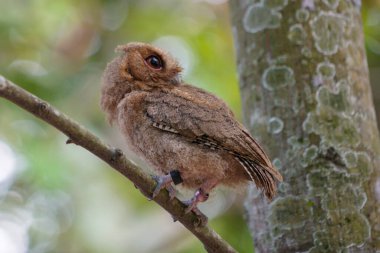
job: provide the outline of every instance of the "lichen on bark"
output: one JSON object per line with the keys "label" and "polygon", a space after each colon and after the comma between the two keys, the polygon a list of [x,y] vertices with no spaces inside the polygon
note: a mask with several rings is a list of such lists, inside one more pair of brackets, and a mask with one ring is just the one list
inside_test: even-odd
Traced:
{"label": "lichen on bark", "polygon": [[244,115],[247,126],[266,148],[275,164],[284,176],[284,182],[280,184],[278,197],[268,204],[255,189],[251,188],[246,204],[249,222],[257,252],[375,252],[380,249],[380,144],[369,82],[361,21],[359,1],[324,0],[320,1],[306,0],[290,1],[282,0],[230,1]]}

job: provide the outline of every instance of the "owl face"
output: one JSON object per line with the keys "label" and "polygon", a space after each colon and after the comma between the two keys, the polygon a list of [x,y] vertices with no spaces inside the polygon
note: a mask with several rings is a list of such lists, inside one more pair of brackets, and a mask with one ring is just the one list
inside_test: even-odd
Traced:
{"label": "owl face", "polygon": [[120,73],[121,77],[126,79],[130,78],[144,82],[148,85],[161,85],[165,84],[172,85],[176,85],[180,83],[180,73],[182,69],[174,58],[160,49],[150,45],[142,43],[129,43],[119,47],[115,50],[125,53],[121,56]]}
{"label": "owl face", "polygon": [[149,90],[156,87],[165,87],[170,88],[181,84],[180,73],[182,69],[176,60],[167,53],[160,49],[144,43],[130,43],[116,48],[116,51],[120,51],[122,54],[109,63],[103,75],[101,106],[104,111],[108,112],[108,117],[110,122],[114,121],[117,115],[116,110],[117,106],[126,94],[136,89],[140,89]]}

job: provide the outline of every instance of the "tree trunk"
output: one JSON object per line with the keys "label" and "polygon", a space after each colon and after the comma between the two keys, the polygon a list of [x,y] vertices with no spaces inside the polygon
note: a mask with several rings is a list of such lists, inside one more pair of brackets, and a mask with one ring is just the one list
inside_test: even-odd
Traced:
{"label": "tree trunk", "polygon": [[233,29],[236,44],[243,108],[246,124],[264,146],[284,177],[284,182],[280,184],[277,198],[269,204],[253,187],[246,202],[249,223],[257,252],[375,252],[380,250],[380,144],[369,82],[360,12],[360,1],[354,0],[302,0],[270,0],[244,1],[230,1]]}

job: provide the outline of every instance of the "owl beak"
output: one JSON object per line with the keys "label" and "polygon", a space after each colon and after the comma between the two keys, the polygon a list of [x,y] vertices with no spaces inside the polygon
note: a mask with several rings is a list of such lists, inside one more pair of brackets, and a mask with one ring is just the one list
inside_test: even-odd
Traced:
{"label": "owl beak", "polygon": [[181,83],[182,81],[181,75],[180,74],[176,74],[172,80],[171,81],[173,85],[177,85]]}

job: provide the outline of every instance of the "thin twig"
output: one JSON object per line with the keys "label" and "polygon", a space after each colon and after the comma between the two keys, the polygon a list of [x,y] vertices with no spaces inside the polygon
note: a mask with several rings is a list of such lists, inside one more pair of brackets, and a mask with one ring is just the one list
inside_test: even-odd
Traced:
{"label": "thin twig", "polygon": [[[125,157],[123,153],[119,150],[106,145],[96,136],[61,112],[56,109],[46,102],[9,81],[0,75],[0,97],[3,97],[26,110],[56,128],[68,137],[67,143],[74,143],[83,147],[107,163],[134,183],[134,184],[146,197],[150,197],[155,186],[155,181],[149,176],[143,173],[141,169]],[[168,192],[164,190],[153,200],[170,213],[174,219],[180,222],[201,241],[208,252],[226,252],[231,253],[237,252],[213,230],[204,224],[205,216],[198,216],[193,213],[185,214],[186,206],[177,199],[171,201]]]}

